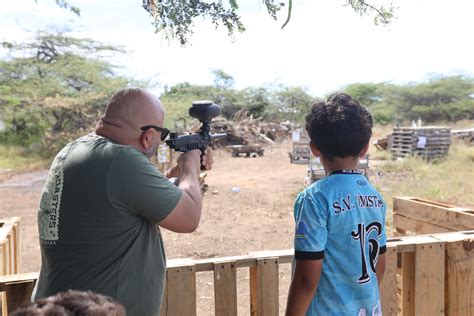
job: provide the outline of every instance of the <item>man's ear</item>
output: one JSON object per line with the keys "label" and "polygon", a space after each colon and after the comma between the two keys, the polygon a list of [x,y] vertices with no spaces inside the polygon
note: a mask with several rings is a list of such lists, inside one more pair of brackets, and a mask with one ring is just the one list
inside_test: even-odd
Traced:
{"label": "man's ear", "polygon": [[369,144],[369,141],[363,148],[359,154],[359,158],[361,158],[365,157],[369,149],[370,142]]}
{"label": "man's ear", "polygon": [[314,157],[320,157],[321,155],[321,153],[311,141],[309,145],[310,147],[311,153],[312,153]]}
{"label": "man's ear", "polygon": [[143,148],[148,149],[152,144],[152,132],[150,128],[142,133],[139,139],[140,144]]}

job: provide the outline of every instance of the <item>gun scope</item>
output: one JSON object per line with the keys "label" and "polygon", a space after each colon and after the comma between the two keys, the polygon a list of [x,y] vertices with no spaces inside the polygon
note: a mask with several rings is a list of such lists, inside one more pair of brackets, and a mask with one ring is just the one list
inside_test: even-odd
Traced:
{"label": "gun scope", "polygon": [[193,102],[191,107],[189,109],[189,115],[197,119],[202,122],[208,122],[210,121],[220,113],[220,108],[218,105],[213,103],[213,101],[204,100],[202,101],[197,101]]}

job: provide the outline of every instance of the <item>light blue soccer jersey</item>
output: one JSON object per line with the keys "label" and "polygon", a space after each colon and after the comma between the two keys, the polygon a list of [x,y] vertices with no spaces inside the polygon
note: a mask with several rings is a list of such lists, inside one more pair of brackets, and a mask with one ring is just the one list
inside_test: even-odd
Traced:
{"label": "light blue soccer jersey", "polygon": [[351,170],[334,171],[334,173],[314,183],[299,194],[296,200],[294,211],[296,226],[295,239],[294,243],[296,260],[312,260],[323,259],[321,276],[316,293],[306,315],[355,315],[360,316],[381,315],[381,310],[376,273],[376,264],[380,255],[384,253],[386,249],[385,216],[386,212],[386,205],[380,194],[367,180],[364,176]]}

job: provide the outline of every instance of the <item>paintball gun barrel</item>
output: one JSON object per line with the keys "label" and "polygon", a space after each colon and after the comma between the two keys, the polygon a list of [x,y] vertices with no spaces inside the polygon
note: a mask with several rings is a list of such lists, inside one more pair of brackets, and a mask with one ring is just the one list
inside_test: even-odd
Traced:
{"label": "paintball gun barrel", "polygon": [[197,149],[201,150],[201,154],[203,155],[210,141],[214,139],[223,138],[227,137],[227,134],[223,133],[219,134],[210,134],[210,121],[220,113],[220,107],[211,101],[197,101],[192,103],[192,105],[189,110],[190,117],[191,116],[198,119],[202,124],[201,128],[197,133],[185,135],[179,135],[176,133],[170,133],[170,137],[165,143],[172,149],[179,152],[186,152],[190,150]]}

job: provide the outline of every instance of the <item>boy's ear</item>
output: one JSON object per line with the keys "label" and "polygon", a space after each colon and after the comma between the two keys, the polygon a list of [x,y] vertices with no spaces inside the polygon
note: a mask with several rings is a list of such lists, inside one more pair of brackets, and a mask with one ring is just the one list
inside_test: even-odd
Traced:
{"label": "boy's ear", "polygon": [[369,149],[369,144],[370,146],[369,141],[363,148],[359,154],[359,158],[361,158],[365,157]]}
{"label": "boy's ear", "polygon": [[312,153],[314,157],[320,157],[321,155],[321,153],[311,141],[309,144],[311,152]]}

